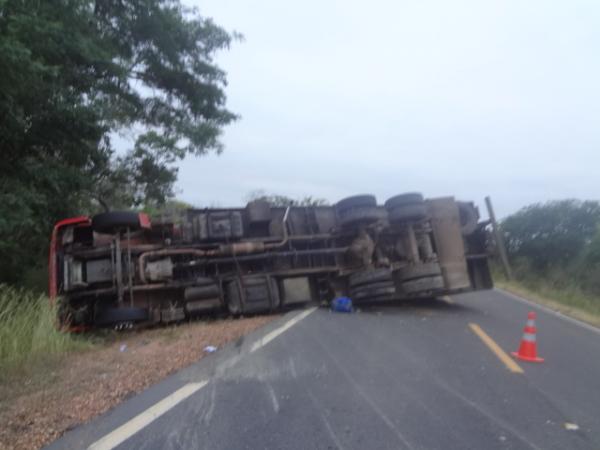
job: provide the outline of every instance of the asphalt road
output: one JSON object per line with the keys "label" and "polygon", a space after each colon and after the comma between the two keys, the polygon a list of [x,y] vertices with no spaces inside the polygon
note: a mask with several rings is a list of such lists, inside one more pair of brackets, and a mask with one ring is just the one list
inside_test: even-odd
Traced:
{"label": "asphalt road", "polygon": [[[75,429],[53,444],[50,448],[92,448],[189,449],[334,449],[600,449],[600,332],[516,300],[500,291],[487,291],[416,304],[366,308],[354,314],[333,313],[323,309],[293,312],[134,397],[88,425]],[[531,309],[538,312],[538,349],[545,362],[541,364],[517,362],[523,373],[510,371],[506,364],[475,334],[469,324],[476,324],[506,353],[517,349],[527,314]],[[566,429],[566,423],[577,425],[577,430]]]}

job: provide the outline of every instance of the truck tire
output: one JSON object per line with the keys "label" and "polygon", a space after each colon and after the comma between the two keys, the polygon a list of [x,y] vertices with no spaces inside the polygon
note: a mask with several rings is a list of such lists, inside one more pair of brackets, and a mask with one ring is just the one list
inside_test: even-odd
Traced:
{"label": "truck tire", "polygon": [[381,287],[375,288],[370,288],[364,289],[351,296],[351,300],[359,302],[366,300],[372,301],[380,300],[384,297],[390,298],[394,296],[396,292],[395,288],[392,284],[392,286]]}
{"label": "truck tire", "polygon": [[427,209],[425,204],[409,204],[407,205],[397,206],[388,211],[389,217],[390,222],[394,222],[417,221],[426,218],[428,214]]}
{"label": "truck tire", "polygon": [[387,217],[386,211],[375,206],[363,206],[359,207],[355,207],[338,214],[339,221],[341,226],[344,227],[361,224],[366,224],[375,222],[379,220],[383,220]]}
{"label": "truck tire", "polygon": [[440,265],[436,262],[430,262],[412,266],[408,266],[398,269],[398,276],[401,281],[407,281],[419,278],[434,276],[438,276],[442,274]]}
{"label": "truck tire", "polygon": [[149,316],[148,310],[144,308],[126,307],[128,308],[107,308],[99,310],[94,317],[94,322],[96,325],[103,326],[117,324],[123,322],[140,322],[148,320]]}
{"label": "truck tire", "polygon": [[432,276],[430,277],[425,277],[408,281],[402,282],[402,291],[407,294],[421,294],[430,293],[444,288],[444,281],[442,276]]}
{"label": "truck tire", "polygon": [[349,285],[351,289],[354,287],[367,284],[373,284],[379,282],[388,281],[392,281],[392,274],[390,270],[386,268],[382,268],[378,269],[368,270],[357,272],[349,276]]}
{"label": "truck tire", "polygon": [[380,282],[371,283],[358,286],[351,288],[350,292],[351,296],[364,290],[372,289],[376,289],[380,288],[389,287],[394,285],[393,281],[378,281]]}
{"label": "truck tire", "polygon": [[340,213],[356,207],[373,207],[377,206],[377,204],[375,196],[368,194],[358,195],[345,198],[337,202],[335,206],[336,212]]}
{"label": "truck tire", "polygon": [[400,206],[415,204],[424,204],[424,199],[422,193],[406,193],[391,197],[384,204],[386,209],[390,210]]}
{"label": "truck tire", "polygon": [[395,293],[395,286],[393,281],[382,281],[358,286],[350,290],[350,298],[358,300],[367,298],[376,297],[382,295],[389,295]]}
{"label": "truck tire", "polygon": [[131,230],[137,230],[141,228],[139,213],[130,211],[112,211],[95,215],[92,219],[92,230],[102,233],[114,233],[120,229],[127,228]]}

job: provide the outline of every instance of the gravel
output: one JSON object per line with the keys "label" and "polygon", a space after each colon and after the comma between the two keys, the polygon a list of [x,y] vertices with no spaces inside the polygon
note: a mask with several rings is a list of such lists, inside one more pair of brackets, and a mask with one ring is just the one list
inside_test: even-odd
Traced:
{"label": "gravel", "polygon": [[279,317],[272,315],[237,319],[223,319],[185,324],[174,327],[119,334],[110,344],[103,345],[88,351],[69,355],[58,361],[47,362],[3,380],[0,384],[0,449],[38,449],[58,438],[67,431],[105,412],[123,400],[141,391],[170,374],[200,359],[207,354],[203,349],[209,345],[219,348]]}

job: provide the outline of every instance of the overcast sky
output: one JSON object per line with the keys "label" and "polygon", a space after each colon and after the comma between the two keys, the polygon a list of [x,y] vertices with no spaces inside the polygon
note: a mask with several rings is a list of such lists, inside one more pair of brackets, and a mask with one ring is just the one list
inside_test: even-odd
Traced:
{"label": "overcast sky", "polygon": [[187,0],[226,29],[239,31],[246,37],[216,59],[228,73],[228,106],[243,117],[224,131],[224,154],[186,159],[179,167],[178,197],[197,205],[243,205],[249,192],[258,190],[296,197],[311,195],[333,201],[358,193],[374,193],[380,202],[393,195],[408,191],[422,191],[427,197],[446,195],[473,200],[483,207],[483,197],[490,194],[501,217],[533,202],[570,197],[599,199],[600,191],[600,1],[579,1],[452,1],[404,0],[376,1]]}

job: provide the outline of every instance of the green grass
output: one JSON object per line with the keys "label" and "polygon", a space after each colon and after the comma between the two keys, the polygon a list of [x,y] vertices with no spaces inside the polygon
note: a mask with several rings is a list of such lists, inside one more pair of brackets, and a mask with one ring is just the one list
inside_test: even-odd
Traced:
{"label": "green grass", "polygon": [[573,281],[556,283],[553,277],[542,278],[524,274],[517,274],[516,279],[510,280],[495,270],[494,279],[496,286],[536,302],[548,306],[565,314],[600,327],[600,296],[584,291]]}
{"label": "green grass", "polygon": [[51,306],[47,296],[38,294],[31,291],[0,285],[0,373],[8,370],[21,368],[31,363],[38,363],[68,352],[90,348],[93,344],[85,338],[61,331],[56,326],[56,308]]}

